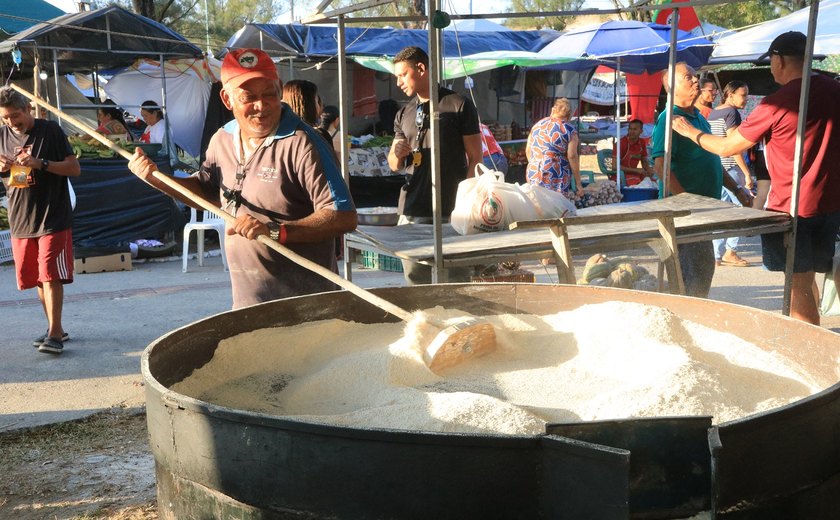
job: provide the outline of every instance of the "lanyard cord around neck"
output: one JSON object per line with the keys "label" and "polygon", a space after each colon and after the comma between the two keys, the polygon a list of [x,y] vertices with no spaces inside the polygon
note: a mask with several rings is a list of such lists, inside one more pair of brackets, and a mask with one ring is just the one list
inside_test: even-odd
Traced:
{"label": "lanyard cord around neck", "polygon": [[426,123],[426,115],[423,109],[423,104],[418,97],[417,100],[416,113],[415,120],[415,124],[417,128],[417,133],[415,139],[415,149],[419,149],[422,147],[424,139],[429,127]]}
{"label": "lanyard cord around neck", "polygon": [[234,217],[242,203],[241,193],[248,166],[256,155],[256,152],[264,145],[270,136],[267,137],[251,151],[250,155],[246,158],[245,141],[244,141],[240,129],[237,156],[238,161],[235,177],[235,183],[232,189],[223,189],[223,195],[228,202],[225,206],[225,211],[232,205],[234,211],[230,212]]}

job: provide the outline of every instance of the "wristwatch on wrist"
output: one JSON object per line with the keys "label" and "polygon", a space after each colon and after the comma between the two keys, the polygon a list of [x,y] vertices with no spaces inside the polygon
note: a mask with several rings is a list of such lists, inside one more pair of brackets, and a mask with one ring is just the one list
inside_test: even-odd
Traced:
{"label": "wristwatch on wrist", "polygon": [[266,224],[269,230],[269,238],[274,241],[279,241],[280,235],[280,225],[274,221],[270,221]]}
{"label": "wristwatch on wrist", "polygon": [[41,169],[43,170],[47,170],[47,167],[48,169],[50,163],[49,161],[45,159],[41,159]]}

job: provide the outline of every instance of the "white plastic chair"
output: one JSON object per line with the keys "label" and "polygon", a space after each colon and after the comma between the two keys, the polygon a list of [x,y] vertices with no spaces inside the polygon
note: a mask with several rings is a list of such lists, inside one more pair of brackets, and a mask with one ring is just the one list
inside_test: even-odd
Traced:
{"label": "white plastic chair", "polygon": [[225,272],[228,268],[225,252],[225,223],[223,219],[210,212],[202,210],[202,221],[197,221],[197,212],[195,208],[190,208],[191,214],[190,222],[185,225],[183,233],[182,271],[187,272],[189,241],[189,236],[192,231],[196,231],[197,241],[197,254],[199,266],[203,266],[204,258],[204,230],[215,230],[218,234],[222,260]]}

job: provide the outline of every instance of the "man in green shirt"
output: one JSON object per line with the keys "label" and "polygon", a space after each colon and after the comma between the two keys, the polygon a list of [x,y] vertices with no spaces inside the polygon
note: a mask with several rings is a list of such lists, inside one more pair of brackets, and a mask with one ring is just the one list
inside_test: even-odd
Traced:
{"label": "man in green shirt", "polygon": [[[723,175],[719,156],[706,151],[689,139],[672,131],[669,183],[671,195],[686,192],[719,199],[722,183],[735,194],[744,206],[750,207],[751,195],[727,175]],[[687,296],[708,297],[715,268],[715,260],[712,241],[705,241],[679,245],[679,257]],[[709,124],[693,104],[699,94],[698,79],[694,70],[684,62],[675,64],[674,104],[673,115],[682,117],[695,127],[711,134]],[[665,147],[665,126],[667,113],[663,111],[659,116],[653,134],[652,156],[654,160],[654,170],[659,178],[663,178]],[[665,89],[669,90],[667,70],[662,79]]]}

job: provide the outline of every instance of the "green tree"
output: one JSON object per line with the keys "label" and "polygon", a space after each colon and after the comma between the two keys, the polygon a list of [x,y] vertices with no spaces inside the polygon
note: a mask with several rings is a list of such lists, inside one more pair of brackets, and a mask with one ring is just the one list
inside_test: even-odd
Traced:
{"label": "green tree", "polygon": [[290,0],[115,0],[105,1],[99,0],[94,7],[103,7],[107,5],[118,5],[166,25],[200,47],[205,48],[209,35],[210,47],[214,54],[218,54],[230,37],[247,23],[268,23],[290,8]]}
{"label": "green tree", "polygon": [[768,0],[752,0],[747,2],[698,7],[696,10],[698,17],[701,21],[727,28],[736,29],[756,24],[790,12],[790,6],[783,6],[781,2],[776,2]]}
{"label": "green tree", "polygon": [[583,4],[585,0],[512,0],[509,12],[527,12],[536,14],[533,18],[512,18],[507,21],[506,25],[512,29],[537,29],[548,28],[560,31],[564,30],[567,25],[574,20],[574,17],[541,17],[537,15],[542,12],[553,11],[570,11],[579,10]]}

